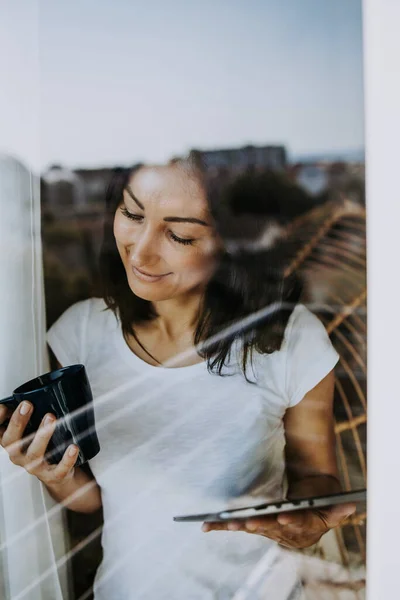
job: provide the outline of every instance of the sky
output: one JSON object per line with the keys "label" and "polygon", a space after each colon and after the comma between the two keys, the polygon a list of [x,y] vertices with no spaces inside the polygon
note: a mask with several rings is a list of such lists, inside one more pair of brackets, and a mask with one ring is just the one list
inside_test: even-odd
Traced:
{"label": "sky", "polygon": [[361,0],[167,0],[37,0],[0,0],[1,19],[0,32],[0,71],[3,83],[0,98],[0,151],[12,153],[39,170],[55,162],[73,168],[162,161],[193,148],[206,149],[283,143],[292,154],[344,151],[362,148],[364,144],[362,27]]}

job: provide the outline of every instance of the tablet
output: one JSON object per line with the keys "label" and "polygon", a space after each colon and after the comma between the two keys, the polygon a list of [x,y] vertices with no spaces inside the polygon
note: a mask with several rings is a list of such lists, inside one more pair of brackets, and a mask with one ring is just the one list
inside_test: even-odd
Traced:
{"label": "tablet", "polygon": [[354,491],[344,492],[329,495],[319,496],[293,500],[286,500],[226,510],[214,513],[194,514],[177,516],[173,517],[174,521],[181,522],[201,521],[204,522],[217,522],[255,517],[312,508],[316,508],[325,507],[342,503],[365,502],[367,498],[366,489],[363,489]]}

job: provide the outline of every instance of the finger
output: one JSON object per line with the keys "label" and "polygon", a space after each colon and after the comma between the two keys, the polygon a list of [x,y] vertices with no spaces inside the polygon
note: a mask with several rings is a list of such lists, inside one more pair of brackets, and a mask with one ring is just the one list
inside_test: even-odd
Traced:
{"label": "finger", "polygon": [[221,530],[238,531],[243,528],[243,524],[237,521],[229,521],[225,522],[207,522],[203,523],[202,528],[202,532],[206,532],[214,530]]}
{"label": "finger", "polygon": [[3,446],[2,439],[4,434],[6,430],[6,427],[2,426],[0,426],[0,446]]}
{"label": "finger", "polygon": [[304,526],[305,522],[307,521],[309,517],[310,511],[304,510],[299,511],[291,512],[283,512],[277,516],[277,522],[281,525],[285,526],[286,525],[290,525],[300,527]]}
{"label": "finger", "polygon": [[247,530],[251,531],[255,531],[259,530],[266,531],[272,530],[277,528],[277,520],[276,515],[271,515],[255,518],[247,519],[245,522],[245,526]]}
{"label": "finger", "polygon": [[329,528],[325,519],[315,510],[305,510],[298,513],[288,515],[288,517],[282,525],[282,529],[290,539],[299,535],[303,536],[304,534],[321,537]]}
{"label": "finger", "polygon": [[328,509],[323,511],[323,515],[328,527],[332,528],[337,526],[345,521],[349,517],[356,512],[357,507],[355,503],[348,503],[344,504],[338,505],[333,506]]}
{"label": "finger", "polygon": [[27,442],[29,440],[34,436],[30,435],[23,438],[23,434],[32,412],[32,403],[24,402],[13,412],[8,425],[2,435],[1,443],[8,453],[11,460],[17,464],[21,463],[23,449]]}
{"label": "finger", "polygon": [[261,518],[256,519],[252,518],[245,522],[245,531],[251,534],[260,535],[277,542],[280,543],[287,535],[284,528],[277,523],[277,521],[265,520]]}
{"label": "finger", "polygon": [[3,404],[4,405],[0,405],[0,425],[2,425],[5,421],[11,417],[13,411],[10,408]]}
{"label": "finger", "polygon": [[6,445],[8,446],[20,440],[28,422],[32,412],[32,404],[28,402],[24,401],[19,406],[12,414],[8,425],[3,437],[2,441],[4,446]]}
{"label": "finger", "polygon": [[60,462],[52,472],[51,476],[54,481],[59,483],[63,482],[73,469],[79,454],[79,450],[77,446],[72,443],[66,450]]}
{"label": "finger", "polygon": [[11,417],[12,411],[11,409],[4,405],[0,405],[0,445],[2,445],[2,438],[8,426],[4,425],[5,421]]}
{"label": "finger", "polygon": [[40,426],[27,450],[25,457],[25,462],[24,466],[27,471],[32,474],[35,474],[39,468],[43,465],[45,453],[49,442],[54,432],[56,420],[55,416],[48,412],[43,419]]}

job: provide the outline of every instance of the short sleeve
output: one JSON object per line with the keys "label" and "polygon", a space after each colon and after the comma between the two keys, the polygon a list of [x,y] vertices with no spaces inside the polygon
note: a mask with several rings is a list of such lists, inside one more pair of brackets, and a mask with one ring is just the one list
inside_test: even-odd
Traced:
{"label": "short sleeve", "polygon": [[84,354],[87,324],[90,307],[90,300],[85,300],[76,303],[67,309],[49,329],[46,336],[47,342],[62,366],[86,362]]}
{"label": "short sleeve", "polygon": [[307,392],[317,385],[334,367],[339,360],[339,356],[332,344],[323,323],[310,311],[303,305],[298,305],[293,312],[289,320],[285,342],[286,348],[286,390],[289,408],[300,402]]}

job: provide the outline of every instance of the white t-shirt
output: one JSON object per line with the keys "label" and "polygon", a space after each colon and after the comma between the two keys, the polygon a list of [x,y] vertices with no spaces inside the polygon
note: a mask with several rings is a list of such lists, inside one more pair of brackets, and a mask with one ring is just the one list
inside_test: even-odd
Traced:
{"label": "white t-shirt", "polygon": [[212,511],[282,497],[284,474],[284,435],[282,419],[286,409],[298,403],[336,364],[338,357],[321,322],[304,305],[297,306],[290,318],[281,350],[269,355],[254,354],[253,368],[247,375],[257,383],[248,383],[241,372],[240,363],[231,360],[224,377],[209,373],[205,362],[182,368],[167,368],[151,366],[135,355],[125,343],[119,321],[100,298],[92,298],[72,305],[48,331],[48,342],[62,366],[77,363],[85,365],[93,393],[96,427],[101,451],[89,464],[102,492],[104,527],[102,535],[103,560],[96,575],[95,600],[225,600],[233,598],[273,543],[266,538],[242,532],[201,532],[201,523],[177,523],[172,520],[174,515]]}

